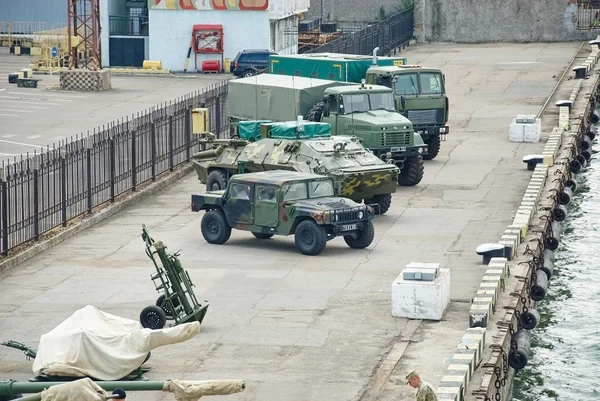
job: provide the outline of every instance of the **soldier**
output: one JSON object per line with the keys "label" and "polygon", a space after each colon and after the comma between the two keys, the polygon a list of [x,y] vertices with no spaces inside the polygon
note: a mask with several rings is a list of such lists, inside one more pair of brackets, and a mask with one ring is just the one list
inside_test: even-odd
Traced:
{"label": "soldier", "polygon": [[438,401],[437,396],[431,384],[425,381],[421,380],[418,374],[414,370],[406,376],[407,384],[414,388],[417,388],[416,401]]}

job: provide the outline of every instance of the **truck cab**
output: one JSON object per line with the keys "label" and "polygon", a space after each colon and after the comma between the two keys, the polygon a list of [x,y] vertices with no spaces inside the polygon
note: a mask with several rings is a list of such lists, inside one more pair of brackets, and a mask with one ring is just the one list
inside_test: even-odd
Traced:
{"label": "truck cab", "polygon": [[419,133],[428,146],[429,153],[423,157],[427,159],[432,159],[436,157],[439,151],[441,137],[449,133],[448,120],[449,102],[446,92],[444,74],[438,69],[414,65],[405,65],[403,66],[373,66],[366,71],[366,83],[381,85],[392,89],[395,100],[395,109],[409,119],[412,123],[415,131]]}

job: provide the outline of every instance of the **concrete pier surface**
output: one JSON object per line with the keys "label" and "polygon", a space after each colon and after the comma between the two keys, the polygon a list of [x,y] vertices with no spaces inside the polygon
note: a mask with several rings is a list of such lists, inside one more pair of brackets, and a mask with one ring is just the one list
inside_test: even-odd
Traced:
{"label": "concrete pier surface", "polygon": [[[468,324],[468,309],[486,267],[474,250],[480,243],[495,242],[511,221],[531,175],[520,160],[526,154],[540,152],[544,144],[521,144],[508,142],[508,125],[517,114],[537,114],[581,43],[552,44],[418,45],[404,52],[410,63],[443,68],[450,100],[451,130],[436,159],[425,163],[425,178],[418,187],[397,189],[389,212],[375,221],[376,238],[369,250],[351,250],[340,238],[329,242],[324,252],[315,258],[298,255],[291,236],[258,241],[250,233],[234,231],[228,243],[220,246],[206,244],[200,233],[200,215],[190,212],[190,193],[204,190],[193,173],[156,195],[5,273],[0,279],[0,338],[17,340],[36,347],[40,336],[55,327],[77,309],[89,304],[107,312],[136,320],[144,307],[153,304],[158,296],[149,277],[155,270],[145,254],[140,224],[146,224],[153,238],[163,240],[172,252],[182,248],[180,259],[195,283],[197,297],[212,302],[199,335],[187,342],[154,350],[149,364],[155,368],[148,376],[153,380],[172,378],[194,380],[225,378],[247,379],[247,391],[227,397],[232,400],[293,401],[325,398],[332,401],[413,399],[415,391],[403,383],[405,374],[415,369],[436,388]],[[452,270],[451,303],[441,322],[425,322],[391,317],[391,284],[409,262],[436,262]],[[26,379],[32,375],[30,362],[17,350],[0,347],[0,379]],[[173,399],[169,394],[130,393],[128,400]]]}

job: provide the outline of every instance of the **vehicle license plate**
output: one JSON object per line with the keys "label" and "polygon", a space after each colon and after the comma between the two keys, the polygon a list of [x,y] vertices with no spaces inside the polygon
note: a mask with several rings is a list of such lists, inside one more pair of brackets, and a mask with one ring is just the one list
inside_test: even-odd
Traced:
{"label": "vehicle license plate", "polygon": [[406,151],[406,147],[392,147],[391,150],[391,152],[402,152]]}
{"label": "vehicle license plate", "polygon": [[349,231],[356,230],[357,228],[357,224],[349,224],[347,225],[342,225],[342,231]]}

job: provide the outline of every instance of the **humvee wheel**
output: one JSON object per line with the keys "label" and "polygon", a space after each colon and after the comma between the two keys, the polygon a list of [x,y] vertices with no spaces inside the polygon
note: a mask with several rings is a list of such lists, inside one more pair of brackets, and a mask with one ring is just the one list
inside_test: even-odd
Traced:
{"label": "humvee wheel", "polygon": [[206,187],[207,191],[214,191],[223,190],[227,188],[227,175],[225,171],[220,169],[211,171],[207,178]]}
{"label": "humvee wheel", "polygon": [[371,221],[367,221],[366,225],[362,231],[361,230],[355,239],[352,235],[344,235],[344,239],[348,246],[354,249],[363,249],[367,247],[372,244],[374,237],[374,227]]}
{"label": "humvee wheel", "polygon": [[268,239],[274,236],[272,235],[274,234],[264,233],[252,232],[253,235],[258,239]]}
{"label": "humvee wheel", "polygon": [[211,210],[206,212],[201,221],[201,231],[204,238],[208,243],[215,244],[223,244],[229,240],[231,233],[231,228],[227,222],[226,218],[221,210]]}
{"label": "humvee wheel", "polygon": [[418,184],[422,179],[424,174],[424,165],[423,158],[420,154],[419,156],[410,157],[405,160],[403,167],[398,177],[398,184],[401,186],[414,186]]}
{"label": "humvee wheel", "polygon": [[295,234],[295,243],[300,253],[312,256],[320,254],[325,248],[327,241],[327,234],[324,227],[318,225],[312,220],[304,220],[296,227]]}
{"label": "humvee wheel", "polygon": [[439,153],[441,142],[441,137],[440,135],[436,135],[430,137],[427,142],[428,146],[428,154],[423,156],[424,161],[425,160],[433,160]]}
{"label": "humvee wheel", "polygon": [[374,208],[375,214],[383,215],[388,211],[391,205],[392,198],[392,194],[379,194],[381,195],[376,195],[372,198],[365,200],[364,204],[368,204],[377,203],[379,206],[379,208]]}
{"label": "humvee wheel", "polygon": [[166,315],[164,311],[159,307],[154,305],[150,305],[143,309],[140,315],[140,321],[141,325],[145,328],[156,329],[161,329],[165,326],[166,322]]}

